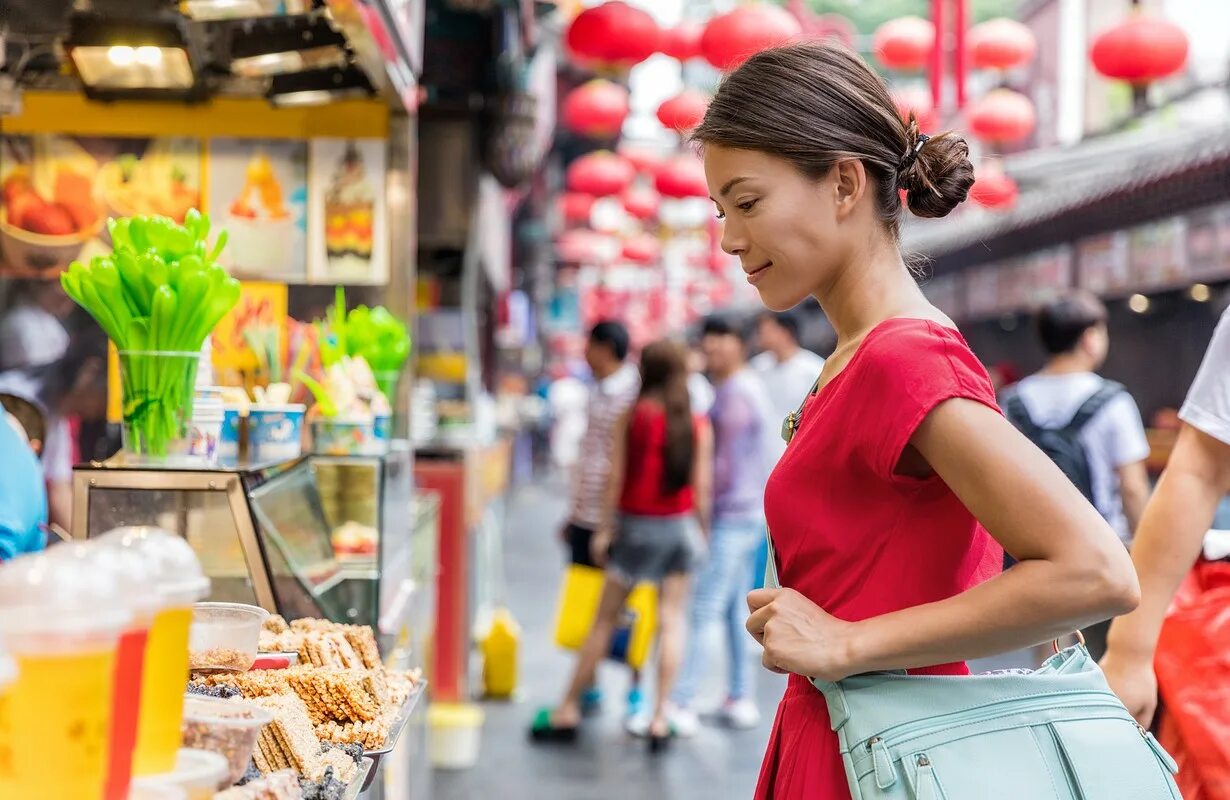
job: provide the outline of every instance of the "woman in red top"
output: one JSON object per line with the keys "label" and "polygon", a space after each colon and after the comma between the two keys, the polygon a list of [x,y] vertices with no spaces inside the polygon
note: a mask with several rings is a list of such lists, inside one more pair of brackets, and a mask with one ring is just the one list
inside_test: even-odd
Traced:
{"label": "woman in red top", "polygon": [[[1000,416],[987,374],[951,321],[924,298],[898,248],[899,190],[912,214],[941,218],[966,197],[974,177],[965,142],[951,133],[926,138],[913,118],[903,123],[883,82],[856,56],[841,48],[808,42],[756,54],[724,80],[694,136],[703,151],[709,189],[725,223],[722,246],[736,256],[767,307],[785,311],[809,296],[817,298],[838,335],[837,345],[803,411],[796,434],[766,487],[766,515],[777,549],[782,588],[749,594],[749,630],[763,645],[766,668],[791,675],[765,758],[757,798],[840,800],[850,794],[823,697],[802,675],[834,680],[869,671],[907,668],[919,673],[963,674],[966,660],[1040,643],[1133,608],[1139,592],[1130,562],[1111,529],[1057,468]],[[1001,575],[1001,546],[1021,562]]]}
{"label": "woman in red top", "polygon": [[692,414],[688,386],[687,352],[678,342],[660,341],[646,346],[641,355],[641,389],[636,403],[615,426],[608,495],[608,523],[591,540],[595,563],[606,563],[606,579],[593,627],[583,646],[571,681],[560,704],[554,710],[540,712],[530,731],[536,741],[570,741],[575,739],[581,715],[579,702],[584,689],[593,683],[595,669],[608,650],[620,614],[632,586],[649,580],[660,585],[658,615],[658,683],[649,739],[651,750],[661,749],[670,734],[663,702],[669,697],[682,660],[688,578],[703,553],[702,531],[707,533],[712,464],[712,439],[706,418]]}

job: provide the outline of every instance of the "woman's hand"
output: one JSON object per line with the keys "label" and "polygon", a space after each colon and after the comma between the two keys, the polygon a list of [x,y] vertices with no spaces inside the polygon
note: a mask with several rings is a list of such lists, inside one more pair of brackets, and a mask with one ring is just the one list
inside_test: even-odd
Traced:
{"label": "woman's hand", "polygon": [[609,555],[609,551],[614,538],[610,528],[603,528],[594,532],[590,539],[590,555],[594,564],[598,566],[605,566]]}
{"label": "woman's hand", "polygon": [[1158,704],[1158,685],[1151,658],[1118,655],[1112,648],[1102,660],[1101,667],[1111,688],[1140,725],[1148,728],[1151,724]]}
{"label": "woman's hand", "polygon": [[839,620],[796,591],[788,589],[760,589],[748,594],[748,604],[751,614],[746,625],[747,629],[764,648],[763,665],[776,673],[792,673],[807,677],[833,681],[840,680],[855,672],[850,666],[849,645],[853,624]]}

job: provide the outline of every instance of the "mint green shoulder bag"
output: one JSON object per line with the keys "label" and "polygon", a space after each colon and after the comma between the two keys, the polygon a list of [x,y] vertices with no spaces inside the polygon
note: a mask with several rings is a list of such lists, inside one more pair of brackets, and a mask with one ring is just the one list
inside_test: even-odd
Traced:
{"label": "mint green shoulder bag", "polygon": [[[912,676],[901,673],[876,673],[854,676],[837,682],[811,681],[825,696],[853,800],[1180,800],[1173,776],[1178,766],[1149,732],[1139,726],[1109,688],[1103,674],[1082,644],[1057,652],[1037,670],[954,677]],[[765,586],[779,588],[775,555],[770,538]]]}

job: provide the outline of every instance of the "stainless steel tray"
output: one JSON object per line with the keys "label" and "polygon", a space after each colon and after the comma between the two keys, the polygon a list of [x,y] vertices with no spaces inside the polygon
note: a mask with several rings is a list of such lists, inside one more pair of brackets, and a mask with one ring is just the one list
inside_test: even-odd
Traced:
{"label": "stainless steel tray", "polygon": [[427,686],[427,680],[420,680],[418,684],[403,703],[394,719],[383,747],[377,750],[366,750],[364,756],[372,760],[373,765],[367,776],[363,790],[372,782],[379,768],[381,758],[394,750],[419,701],[425,694]]}
{"label": "stainless steel tray", "polygon": [[367,787],[370,782],[371,778],[375,773],[374,760],[365,756],[361,761],[356,776],[351,782],[342,796],[343,800],[356,800]]}

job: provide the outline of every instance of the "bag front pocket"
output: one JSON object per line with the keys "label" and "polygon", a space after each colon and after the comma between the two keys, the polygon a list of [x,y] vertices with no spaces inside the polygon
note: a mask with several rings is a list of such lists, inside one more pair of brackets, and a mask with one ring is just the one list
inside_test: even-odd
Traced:
{"label": "bag front pocket", "polygon": [[1077,800],[1182,800],[1172,777],[1177,770],[1173,761],[1148,732],[1131,722],[1111,719],[1086,719],[1056,722],[1051,725]]}

